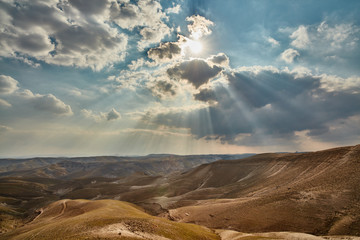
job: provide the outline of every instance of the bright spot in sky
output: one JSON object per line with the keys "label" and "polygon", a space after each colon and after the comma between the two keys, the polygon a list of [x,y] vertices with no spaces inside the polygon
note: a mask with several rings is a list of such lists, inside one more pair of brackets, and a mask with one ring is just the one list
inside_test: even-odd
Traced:
{"label": "bright spot in sky", "polygon": [[202,32],[200,31],[195,31],[197,32],[193,32],[191,35],[192,38],[197,40],[201,38],[202,36]]}
{"label": "bright spot in sky", "polygon": [[188,46],[192,53],[198,54],[199,53],[202,51],[202,46],[201,42],[192,40],[188,40],[188,41],[186,45]]}

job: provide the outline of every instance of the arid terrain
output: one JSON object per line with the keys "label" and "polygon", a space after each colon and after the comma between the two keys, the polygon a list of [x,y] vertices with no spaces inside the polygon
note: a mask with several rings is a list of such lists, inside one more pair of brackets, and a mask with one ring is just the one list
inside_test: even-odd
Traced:
{"label": "arid terrain", "polygon": [[[100,157],[97,161],[83,159],[79,161],[59,159],[43,160],[36,159],[20,160],[0,159],[1,172],[0,187],[1,239],[44,239],[55,238],[65,231],[64,239],[247,239],[358,239],[360,232],[360,145],[306,153],[266,153],[235,160],[229,155],[216,155],[202,156],[192,162],[197,157],[151,156],[151,160],[127,159],[125,164],[121,160],[102,161]],[[34,169],[28,161],[38,161]]]}

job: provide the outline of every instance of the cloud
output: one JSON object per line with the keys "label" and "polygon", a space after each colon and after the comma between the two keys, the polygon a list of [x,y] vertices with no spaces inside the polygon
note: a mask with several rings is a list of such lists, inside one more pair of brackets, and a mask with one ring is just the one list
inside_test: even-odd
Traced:
{"label": "cloud", "polygon": [[111,111],[106,114],[106,119],[109,121],[114,120],[122,118],[121,117],[120,113],[118,112],[113,108]]}
{"label": "cloud", "polygon": [[168,19],[168,18],[163,10],[161,5],[158,1],[150,0],[144,0],[136,2],[138,3],[136,4],[120,2],[112,2],[110,9],[110,19],[122,28],[132,30],[137,27],[141,27],[140,33],[142,40],[138,42],[138,47],[141,49],[152,43],[156,43],[160,41],[167,35],[169,35],[172,30],[163,22]]}
{"label": "cloud", "polygon": [[331,26],[324,21],[315,29],[313,29],[311,34],[317,36],[315,37],[321,41],[322,43],[325,39],[325,41],[329,42],[331,47],[340,48],[347,47],[351,47],[355,46],[357,41],[358,41],[358,37],[357,35],[360,31],[359,27],[348,23],[346,24],[338,24]]}
{"label": "cloud", "polygon": [[1,3],[2,13],[5,19],[12,19],[0,23],[0,56],[26,60],[30,57],[34,58],[38,61],[43,61],[47,63],[65,66],[74,66],[83,68],[89,67],[95,70],[99,70],[112,63],[124,60],[127,46],[127,35],[118,32],[117,28],[113,26],[106,21],[109,17],[106,8],[110,5],[105,1],[88,1],[74,0],[69,2],[65,1],[58,2],[54,1],[45,2],[41,1],[24,1],[20,4],[11,1]]}
{"label": "cloud", "polygon": [[216,96],[215,91],[211,89],[205,88],[206,89],[202,89],[197,93],[193,95],[195,100],[196,100],[209,103],[210,105],[215,104],[217,103],[217,99]]}
{"label": "cloud", "polygon": [[[56,115],[63,115],[68,116],[73,115],[71,107],[56,97],[52,94],[35,94],[28,89],[20,89],[18,86],[18,81],[9,76],[4,75],[0,75],[0,93],[9,95],[9,97],[18,98],[24,100],[31,105],[37,110],[50,112]],[[0,105],[5,106],[10,108],[11,104],[4,100],[0,99]]]}
{"label": "cloud", "polygon": [[291,45],[297,48],[302,49],[306,48],[310,43],[310,40],[308,34],[307,29],[305,26],[301,25],[302,26],[299,26],[297,30],[293,32],[290,36],[291,39],[295,39],[291,42]]}
{"label": "cloud", "polygon": [[300,56],[300,54],[297,50],[290,48],[288,49],[286,49],[281,55],[281,59],[288,63],[292,63],[296,57]]}
{"label": "cloud", "polygon": [[218,53],[217,55],[213,55],[208,58],[207,61],[214,63],[214,64],[226,67],[230,66],[229,65],[229,59],[227,55],[223,53]]}
{"label": "cloud", "polygon": [[336,76],[332,75],[322,74],[321,77],[321,87],[327,91],[329,92],[344,91],[344,92],[348,91],[351,93],[356,94],[360,94],[360,77],[353,76],[348,78],[343,78]]}
{"label": "cloud", "polygon": [[208,83],[211,79],[217,76],[222,70],[222,68],[215,65],[211,66],[208,62],[202,59],[193,59],[191,60],[184,61],[173,66],[167,69],[167,73],[169,77],[178,80],[185,80],[192,84],[196,89],[203,85]]}
{"label": "cloud", "polygon": [[79,11],[86,15],[89,14],[102,14],[107,8],[109,4],[108,0],[69,0],[69,2],[72,6],[76,7]]}
{"label": "cloud", "polygon": [[179,4],[177,5],[176,5],[170,8],[166,9],[167,14],[168,13],[177,14],[181,11],[181,5]]}
{"label": "cloud", "polygon": [[164,43],[161,43],[159,47],[151,48],[147,53],[149,58],[150,58],[157,62],[167,62],[181,57],[181,49],[178,42],[168,42]]}
{"label": "cloud", "polygon": [[175,96],[177,92],[176,91],[176,86],[172,83],[168,81],[163,80],[159,80],[154,83],[153,86],[149,86],[149,89],[152,91],[153,95],[159,98],[161,98]]}
{"label": "cloud", "polygon": [[268,37],[267,40],[271,45],[272,43],[272,46],[276,47],[274,46],[279,46],[280,45],[279,41],[278,41],[271,37]]}
{"label": "cloud", "polygon": [[214,25],[215,24],[211,21],[202,16],[198,15],[192,15],[194,16],[187,17],[186,20],[187,21],[191,23],[187,26],[190,34],[190,37],[194,39],[198,39],[204,36],[209,35],[213,32],[211,30],[209,27]]}
{"label": "cloud", "polygon": [[84,117],[94,120],[95,122],[110,121],[121,119],[121,114],[113,108],[108,112],[106,113],[101,112],[99,113],[98,114],[93,112],[92,110],[82,109],[81,112]]}
{"label": "cloud", "polygon": [[290,71],[286,69],[281,70],[273,67],[258,67],[233,70],[229,73],[224,74],[227,80],[227,84],[219,84],[210,88],[202,89],[194,96],[196,100],[205,102],[216,101],[217,104],[208,105],[208,107],[185,112],[173,111],[153,115],[147,120],[158,126],[162,125],[181,128],[189,128],[195,138],[217,139],[224,143],[240,145],[272,145],[282,144],[286,146],[290,144],[296,145],[298,139],[297,132],[307,131],[306,135],[310,138],[320,138],[332,131],[330,127],[334,121],[360,116],[360,110],[354,102],[360,102],[360,94],[354,94],[358,89],[358,85],[349,85],[345,88],[334,88],[330,91],[324,87],[324,76],[304,72]]}
{"label": "cloud", "polygon": [[[355,64],[359,61],[360,48],[359,50],[360,28],[358,25],[351,23],[335,23],[323,21],[322,23],[310,25],[301,25],[294,29],[288,28],[284,33],[289,34],[291,48],[301,54],[302,62],[310,66],[315,66],[321,71],[332,72],[336,69],[338,75],[341,71],[345,74],[350,71],[358,71],[358,65]],[[292,51],[287,54],[284,53],[283,59],[289,63],[291,63],[294,55],[298,56],[296,52]]]}
{"label": "cloud", "polygon": [[50,112],[56,115],[60,115],[69,116],[73,115],[73,113],[71,107],[56,97],[52,94],[45,94],[47,95],[39,94],[34,94],[29,90],[25,90],[19,95],[22,97],[27,100],[30,104],[34,106],[35,109],[42,111]]}
{"label": "cloud", "polygon": [[7,108],[12,106],[10,103],[2,99],[0,99],[0,106],[3,107]]}
{"label": "cloud", "polygon": [[0,94],[12,94],[14,92],[18,89],[19,89],[18,85],[18,81],[9,76],[4,75],[0,75]]}

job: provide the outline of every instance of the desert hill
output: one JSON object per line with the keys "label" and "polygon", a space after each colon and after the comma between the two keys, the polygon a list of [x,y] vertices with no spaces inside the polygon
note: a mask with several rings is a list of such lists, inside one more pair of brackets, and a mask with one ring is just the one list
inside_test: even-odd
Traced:
{"label": "desert hill", "polygon": [[174,182],[170,183],[168,198],[177,198],[175,203],[167,207],[172,208],[169,212],[170,217],[179,221],[191,222],[214,228],[225,228],[248,232],[285,231],[293,231],[317,234],[345,234],[360,235],[360,145],[352,147],[345,147],[310,153],[284,154],[262,154],[241,160],[229,161],[220,161],[200,166],[178,177]]}
{"label": "desert hill", "polygon": [[202,164],[216,161],[222,159],[234,159],[245,158],[254,154],[226,155],[187,155],[183,156],[179,155],[159,154],[153,154],[142,157],[123,157],[109,156],[87,157],[65,158],[61,157],[57,158],[42,158],[20,159],[0,159],[0,177],[21,177],[25,178],[34,177],[65,179],[100,177],[112,178],[129,176],[137,172],[141,172],[150,175],[163,175],[175,172],[180,172],[185,171]]}
{"label": "desert hill", "polygon": [[99,200],[95,201],[83,200],[65,200],[55,202],[39,210],[40,214],[31,222],[21,227],[10,233],[2,235],[2,239],[83,239],[151,239],[156,240],[179,239],[188,239],[211,240],[219,239],[219,237],[210,229],[192,224],[176,223],[163,218],[155,217],[148,215],[132,204],[113,200]]}
{"label": "desert hill", "polygon": [[[87,177],[88,171],[84,171],[84,176],[80,178],[54,177],[25,177],[13,175],[0,178],[0,200],[2,204],[0,210],[0,226],[3,231],[9,231],[29,222],[37,216],[36,210],[62,199],[114,199],[133,203],[144,208],[146,212],[179,222],[199,224],[213,229],[226,229],[219,235],[243,237],[256,237],[283,236],[279,232],[287,231],[321,235],[349,235],[360,236],[360,145],[306,153],[271,153],[255,155],[247,158],[234,160],[221,160],[203,164],[184,172],[174,172],[165,175],[136,172],[120,177]],[[271,235],[256,235],[258,232],[278,232]],[[243,235],[232,231],[249,232],[255,235]],[[155,162],[159,156],[151,156]]]}

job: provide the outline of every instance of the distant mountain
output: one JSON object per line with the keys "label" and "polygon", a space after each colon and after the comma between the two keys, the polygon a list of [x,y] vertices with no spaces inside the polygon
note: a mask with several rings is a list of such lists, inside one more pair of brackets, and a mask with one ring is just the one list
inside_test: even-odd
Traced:
{"label": "distant mountain", "polygon": [[159,199],[158,203],[169,209],[169,217],[176,220],[195,223],[213,228],[228,228],[244,232],[290,231],[310,233],[318,235],[360,235],[360,145],[356,146],[337,148],[310,153],[301,153],[261,154],[244,159],[231,161],[219,161],[202,165],[175,178],[169,184],[166,199]]}
{"label": "distant mountain", "polygon": [[163,154],[153,154],[148,156],[138,157],[126,157],[104,156],[88,157],[66,158],[42,158],[20,159],[0,159],[0,177],[35,177],[58,178],[68,179],[79,178],[102,177],[112,178],[129,176],[137,172],[144,173],[150,175],[165,175],[174,172],[180,172],[185,171],[202,164],[216,161],[222,159],[226,160],[244,158],[254,154],[228,155],[190,155],[186,156]]}
{"label": "distant mountain", "polygon": [[[225,239],[240,239],[241,233],[232,231],[259,233],[259,232],[299,232],[320,235],[360,235],[360,145],[306,153],[272,153],[260,154],[241,159],[231,160],[232,155],[201,155],[197,156],[155,155],[132,158],[103,157],[68,159],[62,159],[57,162],[34,169],[28,170],[5,172],[0,180],[0,220],[0,230],[7,231],[27,223],[37,216],[36,210],[62,199],[112,199],[130,202],[140,206],[149,213],[167,218],[174,221],[199,224],[213,229],[228,229],[216,231]],[[294,233],[291,237],[283,233],[264,233],[258,238],[313,239],[322,239]],[[243,236],[256,239],[257,234]],[[325,239],[337,239],[333,237]]]}

